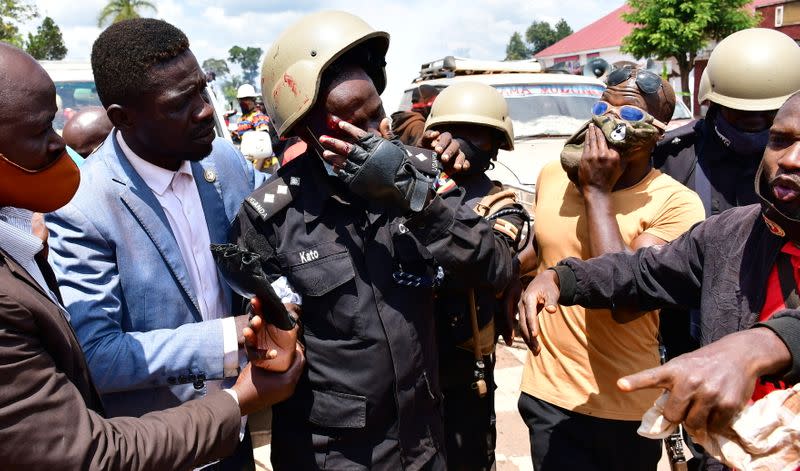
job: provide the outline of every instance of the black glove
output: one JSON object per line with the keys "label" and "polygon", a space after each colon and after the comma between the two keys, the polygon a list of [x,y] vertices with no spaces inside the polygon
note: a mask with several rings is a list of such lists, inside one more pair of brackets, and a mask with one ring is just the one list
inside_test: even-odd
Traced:
{"label": "black glove", "polygon": [[295,322],[275,292],[260,265],[258,255],[234,244],[211,244],[212,255],[223,277],[233,290],[248,300],[253,297],[257,297],[261,302],[266,321],[282,330],[290,330],[295,327]]}
{"label": "black glove", "polygon": [[[416,158],[397,140],[390,141],[371,134],[357,140],[353,146],[344,165],[337,174],[348,186],[352,192],[368,200],[375,200],[408,211],[417,212],[423,209],[434,181],[438,174],[438,163],[433,157],[423,164],[413,162],[411,159]],[[425,171],[419,170],[426,167]]]}

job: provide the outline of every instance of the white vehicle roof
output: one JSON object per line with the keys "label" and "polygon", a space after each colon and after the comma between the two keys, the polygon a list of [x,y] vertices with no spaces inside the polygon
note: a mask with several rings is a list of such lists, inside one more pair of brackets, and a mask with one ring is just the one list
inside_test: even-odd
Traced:
{"label": "white vehicle roof", "polygon": [[448,57],[422,64],[420,71],[420,76],[413,82],[419,82],[435,78],[446,77],[451,77],[460,75],[489,74],[528,73],[538,73],[543,71],[541,64],[536,59],[513,61],[496,61],[459,58],[452,56],[447,56]]}
{"label": "white vehicle roof", "polygon": [[39,62],[54,82],[87,81],[94,81],[91,65],[90,61],[75,61],[63,60],[61,61],[39,61]]}
{"label": "white vehicle roof", "polygon": [[605,86],[604,82],[596,78],[577,75],[552,73],[515,73],[511,74],[480,74],[464,75],[426,80],[417,82],[406,90],[410,90],[419,85],[424,84],[436,87],[445,87],[460,82],[477,82],[495,86],[501,85],[530,84],[536,85],[541,84],[587,84]]}
{"label": "white vehicle roof", "polygon": [[[95,100],[97,107],[101,105],[94,89],[94,77],[90,61],[63,60],[57,61],[43,60],[39,62],[57,86],[57,93],[62,93],[59,89],[64,88],[75,98],[80,98],[86,105],[91,100]],[[214,110],[215,124],[217,135],[231,141],[230,134],[224,125],[224,118],[221,107],[211,87],[206,86],[206,90],[210,96]],[[71,89],[69,82],[92,82],[92,90],[87,91],[85,86],[81,85],[82,89]],[[62,115],[60,121],[57,115],[58,123],[54,123],[59,134],[64,123]]]}

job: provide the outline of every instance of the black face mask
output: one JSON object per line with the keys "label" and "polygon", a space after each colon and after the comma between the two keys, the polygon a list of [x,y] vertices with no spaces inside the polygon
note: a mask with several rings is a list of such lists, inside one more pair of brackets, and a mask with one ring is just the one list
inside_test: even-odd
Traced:
{"label": "black face mask", "polygon": [[454,138],[460,144],[460,149],[465,155],[466,159],[471,164],[468,170],[460,172],[461,175],[474,175],[483,173],[492,166],[492,161],[497,159],[498,149],[488,152],[480,149],[468,140],[460,138]]}
{"label": "black face mask", "polygon": [[759,155],[763,154],[768,142],[769,136],[769,128],[763,130],[758,132],[746,132],[738,129],[730,123],[718,112],[714,118],[714,129],[723,145],[735,153],[741,155]]}

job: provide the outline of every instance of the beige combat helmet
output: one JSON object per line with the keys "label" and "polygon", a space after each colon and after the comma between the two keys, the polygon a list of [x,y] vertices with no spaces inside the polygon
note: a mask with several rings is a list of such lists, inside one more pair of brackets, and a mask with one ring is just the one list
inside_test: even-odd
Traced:
{"label": "beige combat helmet", "polygon": [[758,111],[775,110],[781,107],[789,97],[800,89],[800,46],[786,34],[771,29],[753,28],[734,33],[722,40],[712,52],[700,82],[699,97],[700,102],[707,100],[729,108],[745,111]]}
{"label": "beige combat helmet", "polygon": [[261,73],[261,88],[267,113],[280,137],[285,137],[296,123],[305,116],[317,100],[322,74],[327,67],[346,52],[361,44],[367,44],[380,60],[374,70],[367,70],[379,94],[384,90],[386,82],[384,59],[389,43],[389,33],[377,31],[357,16],[342,11],[323,11],[305,16],[285,30],[275,41],[265,55]]}
{"label": "beige combat helmet", "polygon": [[440,93],[434,102],[425,126],[425,131],[447,124],[476,124],[485,126],[501,131],[505,141],[500,149],[514,150],[514,135],[512,121],[508,113],[508,105],[500,92],[488,85],[475,82],[461,82],[449,86]]}

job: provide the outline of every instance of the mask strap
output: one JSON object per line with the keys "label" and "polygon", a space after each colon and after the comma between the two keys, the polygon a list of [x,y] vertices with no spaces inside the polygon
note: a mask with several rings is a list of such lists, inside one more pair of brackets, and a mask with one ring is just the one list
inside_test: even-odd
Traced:
{"label": "mask strap", "polygon": [[51,167],[55,165],[63,158],[65,153],[67,153],[65,148],[56,159],[39,169],[33,170],[24,167],[12,161],[0,152],[0,158],[12,166],[24,172],[31,174],[35,174],[46,170]]}

